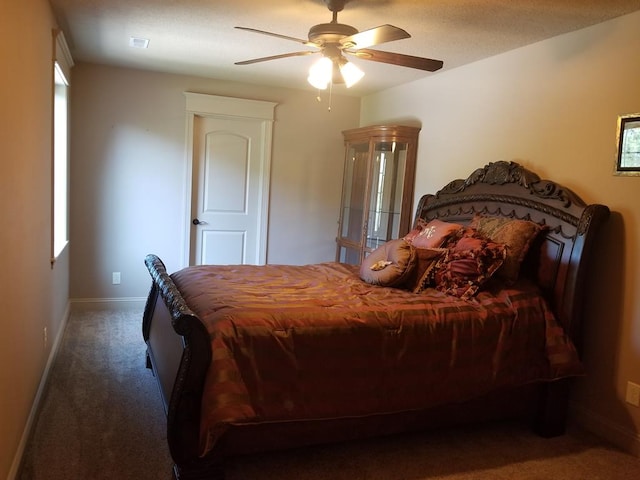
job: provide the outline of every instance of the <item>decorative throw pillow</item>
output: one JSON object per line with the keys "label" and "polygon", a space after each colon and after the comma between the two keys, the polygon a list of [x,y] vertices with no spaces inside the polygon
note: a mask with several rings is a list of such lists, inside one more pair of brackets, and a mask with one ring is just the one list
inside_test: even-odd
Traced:
{"label": "decorative throw pillow", "polygon": [[447,249],[437,248],[429,249],[415,248],[416,258],[416,266],[411,277],[406,284],[406,288],[414,293],[420,293],[429,287],[434,285],[435,268],[441,258],[447,253]]}
{"label": "decorative throw pillow", "polygon": [[447,238],[461,229],[462,225],[454,223],[442,221],[438,219],[434,219],[426,223],[422,220],[418,221],[416,228],[407,234],[404,239],[410,243],[416,248],[435,248],[440,247]]}
{"label": "decorative throw pillow", "polygon": [[505,280],[509,283],[515,282],[518,278],[521,264],[531,245],[539,233],[543,231],[545,227],[537,223],[531,221],[490,216],[476,215],[472,220],[470,225],[492,241],[498,243],[504,243],[507,247],[507,256],[503,265],[497,273],[497,275]]}
{"label": "decorative throw pillow", "polygon": [[448,250],[446,255],[437,264],[435,268],[435,288],[439,291],[465,299],[471,298],[492,276],[504,263],[506,256],[506,245],[492,242],[469,229],[466,229],[467,236],[463,236]]}
{"label": "decorative throw pillow", "polygon": [[429,222],[427,222],[421,218],[418,218],[413,229],[402,238],[409,243],[412,243],[413,239],[422,231],[427,224]]}
{"label": "decorative throw pillow", "polygon": [[403,285],[410,277],[416,265],[416,255],[415,250],[409,243],[402,239],[396,239],[385,243],[369,254],[363,261],[360,267],[360,275],[361,279],[368,283],[381,286],[398,287]]}

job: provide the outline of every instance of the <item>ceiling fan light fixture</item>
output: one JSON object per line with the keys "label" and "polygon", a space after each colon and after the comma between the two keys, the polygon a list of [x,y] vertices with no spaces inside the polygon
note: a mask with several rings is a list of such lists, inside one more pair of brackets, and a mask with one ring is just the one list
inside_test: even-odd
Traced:
{"label": "ceiling fan light fixture", "polygon": [[345,87],[349,88],[355,84],[363,78],[364,72],[351,62],[345,61],[346,62],[341,62],[339,67],[342,76],[345,82]]}
{"label": "ceiling fan light fixture", "polygon": [[328,57],[322,57],[310,67],[309,74],[307,79],[310,84],[316,88],[321,90],[325,90],[332,79],[333,63]]}
{"label": "ceiling fan light fixture", "polygon": [[[323,90],[334,84],[345,84],[348,89],[362,79],[365,73],[344,58],[344,53],[375,62],[401,66],[433,72],[443,67],[443,61],[377,50],[370,50],[369,47],[397,40],[410,38],[410,34],[404,30],[389,24],[385,24],[368,30],[358,31],[355,27],[338,22],[337,15],[349,0],[323,0],[332,14],[331,23],[323,23],[312,26],[308,33],[308,39],[302,39],[276,33],[245,27],[235,27],[239,29],[292,41],[318,50],[323,57],[311,67],[307,79],[310,84],[318,89]],[[312,54],[317,52],[305,50],[258,58],[234,63],[238,65],[247,65],[266,61]]]}

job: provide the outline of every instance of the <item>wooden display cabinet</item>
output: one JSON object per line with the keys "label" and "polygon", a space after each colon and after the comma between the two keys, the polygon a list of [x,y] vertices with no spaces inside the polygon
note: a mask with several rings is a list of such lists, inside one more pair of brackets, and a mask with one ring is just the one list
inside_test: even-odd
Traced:
{"label": "wooden display cabinet", "polygon": [[409,231],[413,217],[412,204],[414,189],[416,157],[420,128],[405,126],[371,126],[343,131],[345,146],[345,158],[341,206],[337,239],[336,261],[358,265],[367,254],[389,240],[401,237]]}

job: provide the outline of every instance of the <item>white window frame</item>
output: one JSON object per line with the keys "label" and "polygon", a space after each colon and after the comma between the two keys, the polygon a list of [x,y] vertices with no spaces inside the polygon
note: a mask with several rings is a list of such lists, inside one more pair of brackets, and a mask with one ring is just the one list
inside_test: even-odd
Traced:
{"label": "white window frame", "polygon": [[51,262],[52,266],[68,244],[69,234],[69,155],[68,151],[69,139],[69,98],[70,72],[73,62],[63,34],[61,30],[53,30],[54,54],[52,74],[53,102],[52,127],[52,182],[51,219]]}

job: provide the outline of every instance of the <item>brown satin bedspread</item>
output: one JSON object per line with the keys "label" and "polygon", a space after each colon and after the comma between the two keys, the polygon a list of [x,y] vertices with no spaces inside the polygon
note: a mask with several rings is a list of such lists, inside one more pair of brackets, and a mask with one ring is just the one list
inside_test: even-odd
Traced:
{"label": "brown satin bedspread", "polygon": [[466,400],[502,386],[581,374],[582,368],[574,348],[533,285],[523,282],[502,291],[482,292],[467,302],[432,290],[418,295],[399,289],[372,286],[360,280],[356,267],[335,263],[302,266],[196,266],[171,275],[190,307],[203,321],[211,336],[213,356],[204,391],[201,428],[201,453],[208,452],[229,424],[253,422],[364,416],[375,413],[405,411]]}

